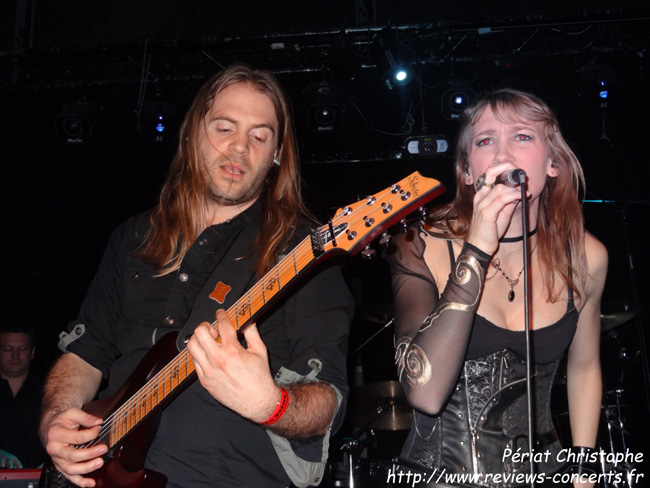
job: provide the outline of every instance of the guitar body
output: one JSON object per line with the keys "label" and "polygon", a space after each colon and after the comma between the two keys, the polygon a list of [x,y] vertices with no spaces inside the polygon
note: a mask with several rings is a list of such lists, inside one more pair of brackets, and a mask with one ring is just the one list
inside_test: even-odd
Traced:
{"label": "guitar body", "polygon": [[[144,469],[147,452],[157,428],[162,409],[156,409],[134,427],[124,439],[111,448],[104,457],[104,466],[86,476],[96,479],[97,488],[161,488],[166,486],[167,478],[160,473]],[[84,411],[104,419],[108,418],[156,374],[164,368],[179,353],[176,346],[177,332],[170,332],[161,338],[147,353],[126,382],[112,396],[90,403],[83,407]],[[57,471],[49,458],[44,464],[38,488],[71,488],[76,486],[70,482]],[[178,388],[164,400],[166,404],[192,383],[188,381],[183,384],[183,388]],[[108,433],[99,437],[95,443],[109,444],[106,439]]]}

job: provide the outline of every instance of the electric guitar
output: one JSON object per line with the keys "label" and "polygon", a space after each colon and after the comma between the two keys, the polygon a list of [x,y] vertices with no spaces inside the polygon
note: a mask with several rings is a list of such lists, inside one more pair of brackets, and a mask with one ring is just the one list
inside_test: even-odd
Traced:
{"label": "electric guitar", "polygon": [[[83,448],[103,443],[109,447],[103,467],[87,475],[96,480],[96,488],[157,488],[166,486],[166,476],[144,468],[146,454],[157,426],[157,418],[164,407],[196,379],[195,368],[192,358],[186,349],[179,353],[176,344],[178,332],[171,332],[162,337],[148,352],[123,386],[111,397],[90,403],[84,407],[85,411],[104,419],[99,436],[89,443],[76,447]],[[365,248],[368,253],[371,241],[407,215],[444,192],[444,186],[438,181],[415,173],[378,193],[356,203],[339,209],[328,223],[315,229],[233,305],[226,311],[234,328],[240,332],[281,296],[289,284],[293,284],[311,268],[325,259],[344,253],[355,254]],[[44,465],[39,482],[39,488],[69,488],[74,486],[53,465],[49,458]]]}

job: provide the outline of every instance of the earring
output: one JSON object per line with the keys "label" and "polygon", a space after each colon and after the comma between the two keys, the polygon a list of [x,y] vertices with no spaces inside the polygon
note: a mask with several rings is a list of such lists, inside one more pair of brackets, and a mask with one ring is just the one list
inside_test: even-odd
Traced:
{"label": "earring", "polygon": [[470,175],[470,171],[468,167],[467,167],[465,171],[465,175],[468,176]]}
{"label": "earring", "polygon": [[280,161],[276,156],[273,160],[273,163],[278,166],[280,166]]}
{"label": "earring", "polygon": [[555,169],[558,169],[559,167],[559,163],[556,161],[552,161],[551,167]]}

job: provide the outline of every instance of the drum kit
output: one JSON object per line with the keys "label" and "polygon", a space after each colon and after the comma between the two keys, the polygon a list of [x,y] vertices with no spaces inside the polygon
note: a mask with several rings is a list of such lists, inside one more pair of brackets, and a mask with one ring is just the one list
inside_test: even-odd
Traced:
{"label": "drum kit", "polygon": [[397,380],[393,362],[392,343],[393,307],[389,304],[370,304],[357,311],[357,318],[365,324],[361,328],[363,333],[352,345],[349,362],[355,366],[351,379],[352,389],[345,424],[339,437],[333,440],[326,474],[323,486],[330,488],[369,488],[392,487],[388,474],[395,469],[396,459],[410,429],[413,415],[401,385]]}
{"label": "drum kit", "polygon": [[331,456],[334,461],[329,463],[325,486],[330,487],[355,488],[369,488],[390,487],[389,477],[390,471],[395,472],[396,458],[390,456],[398,454],[393,448],[400,449],[402,441],[394,443],[389,434],[395,434],[398,438],[410,428],[412,420],[412,410],[408,404],[401,385],[397,380],[372,383],[357,387],[351,396],[350,419],[355,428],[351,436],[342,438],[337,444],[338,455]]}
{"label": "drum kit", "polygon": [[[630,488],[644,485],[637,483],[635,473],[639,473],[640,466],[630,462],[631,454],[640,453],[643,449],[644,436],[634,437],[633,432],[643,432],[648,420],[644,413],[643,375],[639,376],[641,369],[641,351],[635,328],[636,315],[624,300],[602,304],[601,323],[601,340],[600,355],[603,380],[603,395],[598,437],[598,449],[602,452],[600,467],[603,481],[597,486],[604,488]],[[563,447],[570,447],[571,438],[566,387],[566,362],[561,368],[562,374],[558,374],[553,394],[556,427]],[[610,459],[624,459],[624,462],[609,462]]]}
{"label": "drum kit", "polygon": [[599,433],[600,450],[609,455],[607,459],[615,459],[617,455],[626,460],[621,463],[601,462],[602,473],[611,473],[616,476],[605,477],[603,488],[618,488],[643,486],[637,483],[637,477],[633,474],[639,472],[640,466],[628,461],[630,457],[626,453],[638,453],[642,448],[631,433],[644,431],[642,424],[647,423],[647,416],[643,415],[643,406],[646,402],[643,396],[645,379],[642,374],[641,348],[636,329],[635,312],[627,301],[616,301],[602,304],[601,325],[601,362],[603,374],[603,400]]}

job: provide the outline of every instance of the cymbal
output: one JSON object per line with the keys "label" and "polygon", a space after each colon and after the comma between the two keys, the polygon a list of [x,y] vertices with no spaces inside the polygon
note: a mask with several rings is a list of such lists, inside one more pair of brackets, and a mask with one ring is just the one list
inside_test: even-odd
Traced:
{"label": "cymbal", "polygon": [[412,410],[407,401],[401,384],[397,381],[386,381],[367,384],[356,388],[353,394],[351,405],[353,413],[353,421],[356,426],[381,430],[405,430],[410,428],[413,417]]}
{"label": "cymbal", "polygon": [[393,318],[394,314],[394,305],[385,303],[375,303],[373,304],[364,304],[357,308],[356,315],[362,320],[373,323],[384,324]]}
{"label": "cymbal", "polygon": [[631,320],[635,315],[633,311],[630,310],[608,314],[600,314],[601,322],[601,331],[605,331],[610,330]]}

